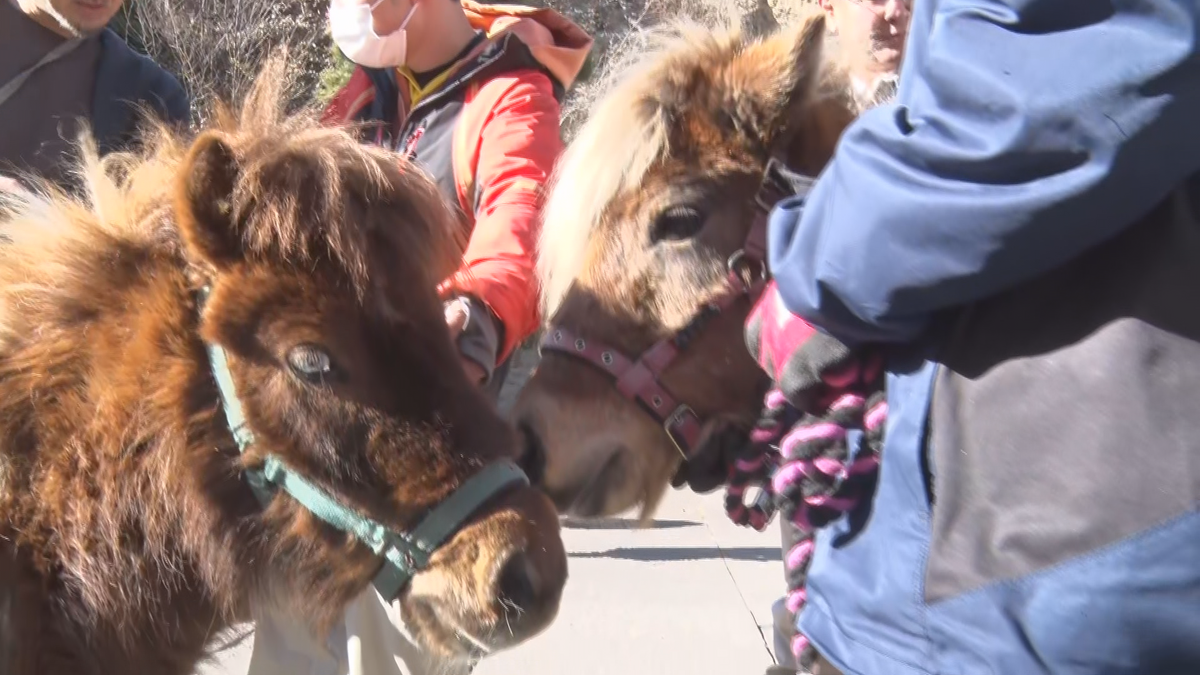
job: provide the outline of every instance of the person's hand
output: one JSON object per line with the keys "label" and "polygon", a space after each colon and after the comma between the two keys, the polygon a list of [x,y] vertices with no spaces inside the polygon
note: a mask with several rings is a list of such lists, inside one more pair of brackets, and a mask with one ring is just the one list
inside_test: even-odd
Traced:
{"label": "person's hand", "polygon": [[[467,310],[461,302],[450,302],[445,307],[445,319],[450,330],[451,339],[456,342],[464,327],[468,318]],[[467,376],[473,383],[480,384],[486,379],[486,371],[475,361],[464,356],[460,355],[460,361]]]}
{"label": "person's hand", "polygon": [[851,350],[839,341],[821,332],[787,310],[773,280],[767,286],[746,320],[745,339],[749,352],[791,404],[803,412],[823,414],[824,397],[832,389],[838,390],[854,387],[863,376],[872,374],[861,372]]}

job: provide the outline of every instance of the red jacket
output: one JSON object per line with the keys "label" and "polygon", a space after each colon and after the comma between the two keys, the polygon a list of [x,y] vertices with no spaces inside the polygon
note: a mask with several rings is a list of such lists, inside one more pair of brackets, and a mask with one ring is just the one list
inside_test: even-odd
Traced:
{"label": "red jacket", "polygon": [[561,97],[574,81],[592,45],[592,39],[577,26],[552,10],[515,6],[489,6],[461,0],[468,17],[481,36],[474,48],[421,90],[406,71],[356,68],[348,84],[336,94],[323,114],[329,124],[367,120],[384,122],[374,140],[407,152],[433,176],[448,197],[457,203],[470,236],[459,271],[445,281],[440,289],[445,296],[467,294],[481,301],[501,323],[503,338],[495,360],[500,364],[539,324],[535,255],[542,190],[563,147],[559,130]]}

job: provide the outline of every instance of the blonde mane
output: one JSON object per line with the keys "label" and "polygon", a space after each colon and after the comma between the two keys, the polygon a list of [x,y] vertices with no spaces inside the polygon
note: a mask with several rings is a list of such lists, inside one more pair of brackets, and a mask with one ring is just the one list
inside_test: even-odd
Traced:
{"label": "blonde mane", "polygon": [[[549,321],[585,264],[589,245],[598,230],[605,209],[620,193],[637,188],[654,164],[669,155],[670,118],[662,94],[665,83],[682,72],[704,71],[732,61],[750,42],[738,24],[706,25],[687,18],[636,32],[636,37],[612,50],[617,54],[605,67],[600,92],[587,117],[557,163],[542,214],[542,225],[538,245],[537,270],[540,284],[542,317]],[[850,89],[837,58],[824,54],[821,95],[845,95]]]}

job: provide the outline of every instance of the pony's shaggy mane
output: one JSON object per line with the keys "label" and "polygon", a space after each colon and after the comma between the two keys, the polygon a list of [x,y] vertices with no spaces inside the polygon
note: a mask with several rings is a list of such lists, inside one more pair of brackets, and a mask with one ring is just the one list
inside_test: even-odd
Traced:
{"label": "pony's shaggy mane", "polygon": [[[428,284],[437,285],[453,268],[462,236],[435,185],[417,167],[384,148],[363,144],[344,130],[321,126],[314,111],[304,110],[290,114],[284,111],[291,83],[283,52],[270,58],[236,113],[217,102],[213,127],[235,151],[242,174],[231,206],[235,220],[253,209],[253,218],[246,218],[242,244],[247,255],[271,255],[301,267],[313,264],[314,251],[332,258],[347,273],[360,295],[366,292],[370,255],[365,224],[342,217],[351,185],[369,200],[393,193],[414,197],[405,226],[392,228],[389,233],[409,255],[404,263],[423,265]],[[0,322],[0,350],[31,306],[54,302],[53,297],[94,281],[86,276],[97,260],[131,250],[183,257],[183,244],[173,217],[172,198],[192,136],[147,117],[138,148],[100,157],[89,128],[82,132],[72,172],[83,192],[77,197],[39,178],[31,177],[32,191],[0,196]],[[311,170],[302,174],[280,170],[281,166],[300,160]]]}
{"label": "pony's shaggy mane", "polygon": [[[750,39],[738,24],[708,24],[689,19],[679,19],[637,31],[604,67],[601,87],[586,119],[563,153],[552,176],[542,218],[538,250],[537,270],[540,284],[542,316],[549,321],[584,264],[589,245],[601,223],[604,210],[617,196],[640,185],[649,170],[672,152],[669,141],[673,121],[670,102],[664,98],[668,83],[683,73],[708,72],[731,63],[749,47],[773,36]],[[850,89],[835,49],[824,50],[820,96],[844,96]]]}

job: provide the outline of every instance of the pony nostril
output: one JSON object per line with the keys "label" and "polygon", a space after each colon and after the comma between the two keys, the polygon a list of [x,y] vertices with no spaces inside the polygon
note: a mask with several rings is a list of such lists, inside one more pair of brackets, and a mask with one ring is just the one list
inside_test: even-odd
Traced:
{"label": "pony nostril", "polygon": [[522,420],[517,427],[522,438],[521,454],[517,462],[529,479],[532,486],[537,487],[543,483],[546,460],[546,451],[541,439],[528,422]]}
{"label": "pony nostril", "polygon": [[496,595],[506,614],[518,614],[536,609],[539,593],[540,577],[531,560],[524,552],[518,552],[511,556],[501,569],[497,579]]}

